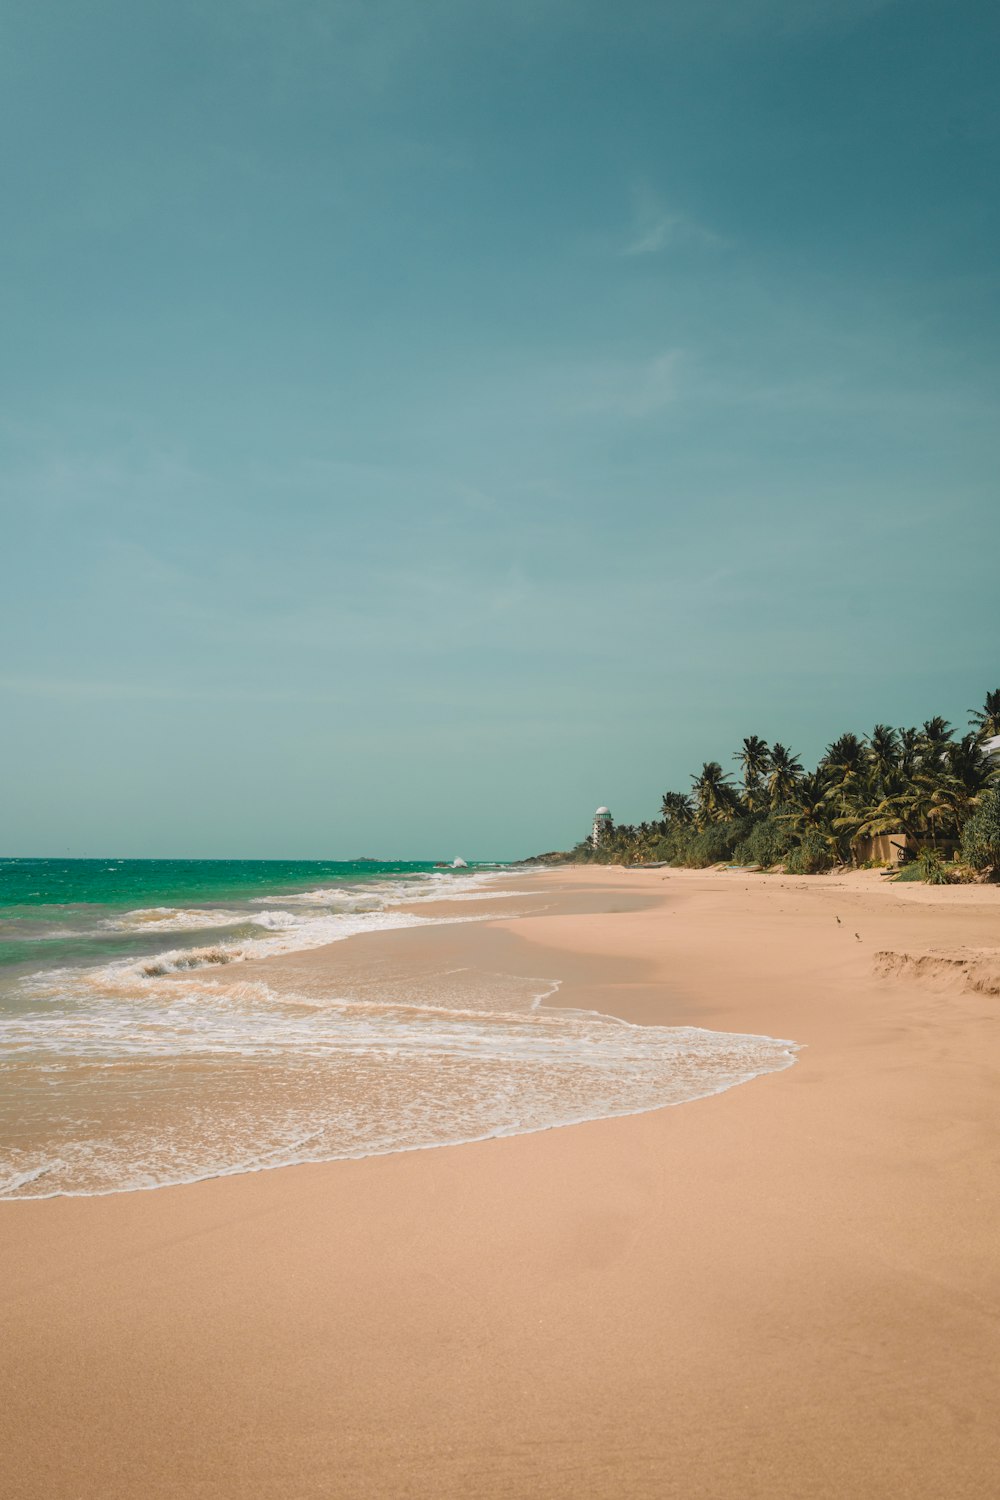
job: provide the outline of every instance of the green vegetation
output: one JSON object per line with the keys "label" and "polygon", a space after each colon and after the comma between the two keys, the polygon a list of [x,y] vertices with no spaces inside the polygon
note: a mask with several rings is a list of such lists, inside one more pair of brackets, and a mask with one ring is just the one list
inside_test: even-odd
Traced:
{"label": "green vegetation", "polygon": [[931,847],[925,847],[920,852],[915,863],[921,880],[931,884],[945,884],[949,883],[950,878],[947,866],[939,850]]}
{"label": "green vegetation", "polygon": [[764,868],[783,862],[795,846],[795,836],[785,813],[780,812],[774,815],[763,813],[753,819],[749,832],[735,850],[735,860],[742,864],[758,864]]}
{"label": "green vegetation", "polygon": [[964,825],[962,836],[962,856],[966,864],[972,868],[988,870],[992,873],[1000,872],[1000,789],[993,789],[985,793],[981,798],[978,806]]}
{"label": "green vegetation", "polygon": [[810,833],[804,835],[800,842],[791,850],[785,862],[785,867],[789,873],[800,874],[820,874],[833,867],[835,860],[828,840],[816,833]]}
{"label": "green vegetation", "polygon": [[587,838],[572,853],[577,861],[626,864],[661,862],[698,869],[725,862],[813,875],[843,864],[872,864],[889,860],[876,842],[882,835],[896,835],[914,860],[906,876],[943,884],[954,877],[958,853],[969,873],[1000,874],[1000,754],[987,754],[985,742],[1000,733],[1000,688],[987,693],[983,709],[970,710],[971,729],[961,736],[940,716],[926,720],[921,728],[897,729],[878,723],[866,737],[847,732],[831,743],[814,771],[807,771],[789,747],[749,735],[733,757],[739,768],[738,779],[715,760],[705,762],[688,791],[664,792],[658,821],[609,827],[597,847]]}

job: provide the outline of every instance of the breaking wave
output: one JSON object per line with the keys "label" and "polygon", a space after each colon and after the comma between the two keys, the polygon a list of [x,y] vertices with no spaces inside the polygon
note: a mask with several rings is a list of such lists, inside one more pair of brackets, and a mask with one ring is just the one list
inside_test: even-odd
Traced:
{"label": "breaking wave", "polygon": [[241,960],[321,946],[363,932],[478,920],[475,910],[445,916],[400,908],[443,897],[470,903],[495,893],[491,878],[472,874],[323,888],[226,907],[141,907],[113,919],[124,933],[189,936],[204,929],[207,941],[131,954],[98,964],[51,968],[20,977],[0,1013],[0,1058],[6,1081],[0,1096],[0,1198],[17,1199],[136,1190],[267,1168],[455,1144],[655,1109],[704,1097],[792,1064],[796,1044],[781,1039],[674,1027],[639,1027],[608,1016],[553,1006],[559,976],[526,977],[461,968],[414,975],[378,971],[325,997],[278,991],[241,970]]}
{"label": "breaking wave", "polygon": [[[470,974],[451,990],[455,1004],[374,1002],[277,994],[258,981],[148,984],[127,1002],[123,992],[71,1014],[61,1010],[3,1037],[8,1056],[20,1054],[19,1118],[41,1137],[32,1148],[15,1151],[0,1171],[0,1198],[123,1192],[272,1167],[447,1145],[641,1112],[697,1099],[791,1065],[796,1047],[789,1041],[684,1027],[640,1027],[604,1015],[545,1006],[557,983],[498,975],[477,995],[482,976]],[[50,1111],[33,1121],[31,1100],[44,1097],[47,1082],[73,1098],[72,1125],[62,1129]]]}

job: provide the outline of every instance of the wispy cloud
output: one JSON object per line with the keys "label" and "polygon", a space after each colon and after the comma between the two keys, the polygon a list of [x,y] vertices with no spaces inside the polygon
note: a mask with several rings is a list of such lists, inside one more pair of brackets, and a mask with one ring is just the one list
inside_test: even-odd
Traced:
{"label": "wispy cloud", "polygon": [[501,385],[493,388],[487,401],[482,390],[476,392],[474,406],[481,410],[503,412],[505,428],[517,427],[522,432],[539,429],[550,433],[556,425],[601,422],[635,422],[653,416],[678,400],[683,351],[671,347],[649,355],[608,355],[554,362],[526,363],[505,377]]}
{"label": "wispy cloud", "polygon": [[674,402],[678,392],[678,370],[681,356],[679,350],[669,350],[655,356],[633,361],[610,361],[582,366],[573,373],[574,377],[570,384],[576,411],[582,415],[599,415],[638,419],[649,417]]}
{"label": "wispy cloud", "polygon": [[645,184],[634,190],[634,205],[633,222],[629,239],[621,253],[627,257],[654,255],[675,247],[702,247],[706,249],[723,249],[730,243],[726,238],[692,216],[670,205],[658,194]]}

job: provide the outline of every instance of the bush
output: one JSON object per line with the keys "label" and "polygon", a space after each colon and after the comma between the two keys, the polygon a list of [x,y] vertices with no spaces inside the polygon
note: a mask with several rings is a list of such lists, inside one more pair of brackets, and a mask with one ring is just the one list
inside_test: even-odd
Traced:
{"label": "bush", "polygon": [[673,863],[692,868],[705,868],[714,864],[732,860],[736,848],[746,837],[751,825],[747,818],[739,818],[731,821],[710,823],[701,832],[694,829],[685,830],[686,837],[674,847]]}
{"label": "bush", "polygon": [[785,862],[786,871],[793,874],[816,874],[825,872],[832,867],[833,859],[826,841],[821,835],[814,833],[807,833],[802,839],[799,845],[790,851]]}
{"label": "bush", "polygon": [[940,852],[933,848],[925,848],[920,851],[914,866],[918,872],[917,878],[926,883],[941,885],[949,883],[950,879],[949,871]]}
{"label": "bush", "polygon": [[967,864],[975,869],[995,871],[1000,870],[1000,791],[992,790],[984,794],[979,806],[966,822],[962,834],[962,857]]}
{"label": "bush", "polygon": [[770,816],[757,822],[752,828],[749,834],[735,849],[734,857],[737,862],[745,864],[758,864],[766,868],[778,863],[784,859],[792,846],[793,838],[786,822]]}
{"label": "bush", "polygon": [[651,857],[656,861],[660,861],[675,865],[682,865],[684,861],[683,857],[694,830],[683,825],[677,825],[668,829],[667,833],[654,846]]}

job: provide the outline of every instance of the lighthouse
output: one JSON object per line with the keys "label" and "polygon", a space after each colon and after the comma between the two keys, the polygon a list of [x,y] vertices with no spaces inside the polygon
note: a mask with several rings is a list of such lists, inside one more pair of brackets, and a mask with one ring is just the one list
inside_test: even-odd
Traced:
{"label": "lighthouse", "polygon": [[605,806],[601,806],[595,812],[592,829],[592,843],[595,848],[600,846],[613,825],[613,820],[609,809]]}

